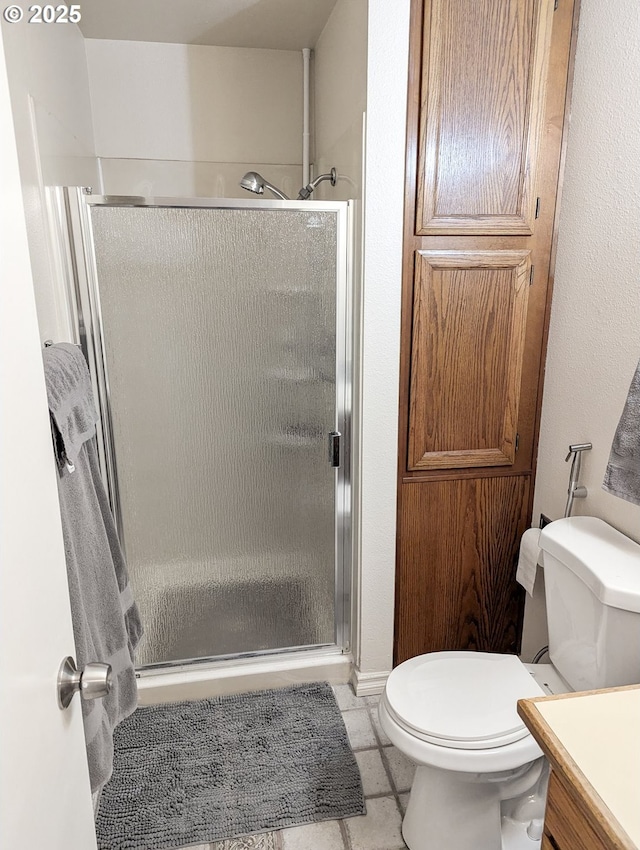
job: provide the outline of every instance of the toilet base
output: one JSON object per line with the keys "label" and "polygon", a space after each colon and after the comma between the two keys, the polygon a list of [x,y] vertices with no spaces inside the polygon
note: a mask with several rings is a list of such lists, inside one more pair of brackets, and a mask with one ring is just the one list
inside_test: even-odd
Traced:
{"label": "toilet base", "polygon": [[527,825],[523,823],[514,821],[509,818],[503,817],[502,819],[501,850],[540,850],[541,844],[541,839],[532,840],[527,833]]}
{"label": "toilet base", "polygon": [[[402,826],[402,833],[409,850],[539,850],[540,841],[528,838],[527,829],[530,818],[520,822],[513,814],[521,807],[513,799],[516,795],[524,801],[536,799],[535,791],[540,779],[541,764],[537,762],[524,766],[521,771],[510,771],[498,774],[490,781],[478,781],[479,775],[453,772],[420,765],[416,771],[406,814]],[[502,803],[509,798],[509,817],[504,814]]]}

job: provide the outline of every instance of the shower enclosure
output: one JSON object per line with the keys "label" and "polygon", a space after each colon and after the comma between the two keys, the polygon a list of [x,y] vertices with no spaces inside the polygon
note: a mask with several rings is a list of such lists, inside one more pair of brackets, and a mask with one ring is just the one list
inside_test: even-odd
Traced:
{"label": "shower enclosure", "polygon": [[78,339],[89,362],[100,410],[99,447],[103,472],[146,631],[137,659],[142,667],[323,647],[336,653],[347,647],[350,528],[349,469],[350,306],[348,281],[348,203],[99,197],[68,189],[56,191],[53,204],[69,240],[67,254]]}

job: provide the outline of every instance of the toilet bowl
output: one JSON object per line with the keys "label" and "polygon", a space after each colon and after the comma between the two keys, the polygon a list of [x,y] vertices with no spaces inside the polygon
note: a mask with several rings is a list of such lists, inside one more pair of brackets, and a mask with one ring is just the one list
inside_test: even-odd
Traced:
{"label": "toilet bowl", "polygon": [[469,652],[437,652],[411,659],[392,671],[379,705],[380,724],[394,745],[418,765],[403,825],[403,836],[410,850],[537,850],[540,843],[546,784],[546,767],[538,746],[515,711],[517,699],[545,695],[523,664],[514,656]]}
{"label": "toilet bowl", "polygon": [[380,723],[393,744],[417,765],[402,832],[409,850],[539,850],[546,797],[547,767],[540,750],[517,713],[518,699],[546,695],[539,682],[553,682],[553,693],[603,688],[640,683],[640,546],[596,517],[570,517],[551,522],[540,534],[549,630],[549,665],[524,665],[516,656],[464,651],[435,652],[407,660],[391,672],[379,705]]}

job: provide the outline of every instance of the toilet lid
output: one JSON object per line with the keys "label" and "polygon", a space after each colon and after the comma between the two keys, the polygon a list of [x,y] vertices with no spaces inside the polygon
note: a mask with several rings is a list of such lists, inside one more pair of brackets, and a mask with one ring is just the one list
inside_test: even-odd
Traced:
{"label": "toilet lid", "polygon": [[545,695],[542,690],[516,656],[476,652],[457,651],[432,653],[407,660],[392,671],[385,687],[386,702],[397,722],[417,737],[435,744],[463,749],[485,749],[509,744],[528,736],[528,730],[517,713],[517,699]]}

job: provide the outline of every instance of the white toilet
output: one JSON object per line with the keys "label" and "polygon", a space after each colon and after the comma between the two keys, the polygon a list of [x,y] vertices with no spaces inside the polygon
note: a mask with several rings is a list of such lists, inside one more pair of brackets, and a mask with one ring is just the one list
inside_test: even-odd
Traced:
{"label": "white toilet", "polygon": [[546,794],[547,768],[540,749],[515,710],[519,698],[640,683],[640,546],[598,518],[577,517],[558,520],[545,527],[540,536],[548,621],[550,665],[523,664],[516,656],[464,651],[432,653],[412,658],[392,670],[379,705],[380,723],[394,745],[418,765],[402,829],[409,850],[537,850],[540,844]]}

